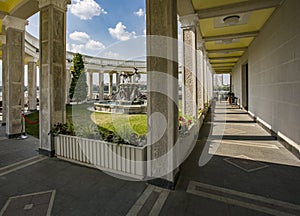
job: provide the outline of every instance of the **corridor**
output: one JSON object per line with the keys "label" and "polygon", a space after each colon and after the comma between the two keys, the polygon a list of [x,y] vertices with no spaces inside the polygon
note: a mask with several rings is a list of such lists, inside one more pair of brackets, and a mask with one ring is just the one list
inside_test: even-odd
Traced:
{"label": "corridor", "polygon": [[299,183],[300,175],[300,161],[292,154],[279,142],[252,119],[246,112],[241,110],[237,107],[233,107],[225,102],[216,102],[199,133],[198,141],[190,157],[183,163],[180,178],[175,193],[170,194],[162,211],[162,215],[253,215],[300,215],[300,197],[299,199],[300,187]]}

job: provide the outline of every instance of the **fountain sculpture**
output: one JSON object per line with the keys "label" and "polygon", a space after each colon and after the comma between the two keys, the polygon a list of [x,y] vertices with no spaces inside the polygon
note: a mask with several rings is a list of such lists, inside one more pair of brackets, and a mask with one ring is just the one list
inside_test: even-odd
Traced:
{"label": "fountain sculpture", "polygon": [[94,109],[97,111],[107,112],[114,113],[122,113],[131,114],[146,113],[147,108],[146,101],[146,96],[140,92],[139,83],[141,76],[138,72],[138,68],[134,68],[135,71],[132,73],[126,72],[122,72],[121,76],[122,80],[121,84],[119,84],[117,92],[113,94],[109,100],[101,101],[97,103],[94,103]]}

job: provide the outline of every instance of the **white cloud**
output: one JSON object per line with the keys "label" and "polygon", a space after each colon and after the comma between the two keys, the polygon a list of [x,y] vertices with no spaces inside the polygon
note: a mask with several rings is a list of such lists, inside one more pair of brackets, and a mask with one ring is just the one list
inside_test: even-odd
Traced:
{"label": "white cloud", "polygon": [[101,7],[95,0],[73,0],[72,4],[70,7],[71,13],[78,17],[82,20],[89,20],[93,18],[94,16],[98,16],[101,14],[106,14],[107,12],[103,9]]}
{"label": "white cloud", "polygon": [[141,7],[138,11],[134,12],[134,14],[140,17],[145,15],[145,12]]}
{"label": "white cloud", "polygon": [[86,44],[86,49],[91,50],[97,50],[104,49],[105,47],[101,42],[93,40],[89,40]]}
{"label": "white cloud", "polygon": [[67,44],[67,50],[73,52],[77,52],[85,54],[95,54],[95,51],[99,52],[101,50],[105,48],[105,44],[104,46],[101,42],[93,40],[87,33],[83,32],[78,32],[76,31],[70,34],[69,33],[69,38],[78,43],[75,43]]}
{"label": "white cloud", "polygon": [[90,36],[86,33],[84,32],[80,32],[76,31],[74,32],[69,35],[70,39],[74,40],[75,41],[83,42],[83,43],[88,41],[90,40]]}
{"label": "white cloud", "polygon": [[121,41],[125,41],[131,39],[129,38],[134,38],[136,37],[136,33],[134,32],[130,32],[126,31],[126,26],[121,23],[123,22],[119,22],[116,26],[115,28],[110,28],[108,29],[110,34],[111,34],[112,37]]}

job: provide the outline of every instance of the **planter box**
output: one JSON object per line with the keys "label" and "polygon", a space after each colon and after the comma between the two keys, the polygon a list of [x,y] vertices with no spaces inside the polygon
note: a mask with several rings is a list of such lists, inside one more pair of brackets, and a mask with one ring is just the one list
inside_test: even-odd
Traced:
{"label": "planter box", "polygon": [[144,161],[146,160],[146,147],[138,147],[127,145],[116,144],[98,140],[87,139],[79,137],[63,135],[59,135],[54,137],[54,143],[56,151],[56,156],[61,159],[81,164],[86,165],[106,171],[122,175],[128,177],[142,179],[146,176],[146,169]]}
{"label": "planter box", "polygon": [[203,123],[205,116],[204,114],[201,114],[195,124],[188,130],[186,135],[183,135],[179,137],[180,146],[179,151],[179,158],[181,164],[190,154],[194,148],[194,147],[196,144],[198,137],[199,131]]}

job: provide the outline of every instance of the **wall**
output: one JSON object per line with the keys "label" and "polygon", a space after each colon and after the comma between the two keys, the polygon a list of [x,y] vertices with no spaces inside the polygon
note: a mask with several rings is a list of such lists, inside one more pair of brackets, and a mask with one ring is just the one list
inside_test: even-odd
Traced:
{"label": "wall", "polygon": [[259,35],[250,46],[247,54],[242,58],[234,69],[233,74],[233,86],[237,97],[241,97],[242,92],[241,87],[241,75],[242,65],[248,61],[249,67],[249,111],[270,126],[270,128],[284,138],[300,152],[300,59],[300,21],[300,6],[299,1],[293,0],[288,0],[279,8],[275,12],[271,18],[267,22],[259,34]]}

